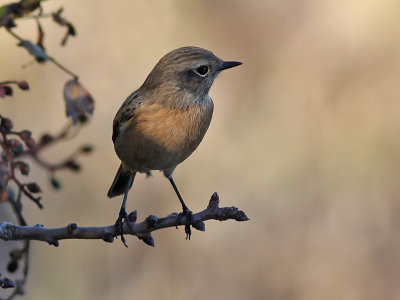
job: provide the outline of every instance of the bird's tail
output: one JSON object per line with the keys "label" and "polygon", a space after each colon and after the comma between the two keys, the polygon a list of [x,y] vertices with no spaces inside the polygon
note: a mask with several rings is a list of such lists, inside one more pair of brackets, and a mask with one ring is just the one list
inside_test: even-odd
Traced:
{"label": "bird's tail", "polygon": [[[111,198],[125,193],[127,184],[128,184],[130,176],[129,171],[124,170],[124,169],[121,164],[120,166],[115,177],[113,182],[107,194],[108,197]],[[136,172],[133,172],[133,177],[135,176]],[[131,185],[129,188],[132,186],[133,180],[132,181]]]}

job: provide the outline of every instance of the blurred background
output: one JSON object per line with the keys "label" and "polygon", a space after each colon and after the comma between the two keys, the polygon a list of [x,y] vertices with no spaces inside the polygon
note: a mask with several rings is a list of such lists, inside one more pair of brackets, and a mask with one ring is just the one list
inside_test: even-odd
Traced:
{"label": "blurred background", "polygon": [[[122,199],[109,200],[106,195],[119,164],[111,143],[112,119],[124,99],[142,83],[157,61],[170,50],[187,45],[195,45],[211,50],[222,59],[243,61],[244,65],[220,74],[211,90],[215,112],[209,131],[197,151],[175,170],[175,179],[189,207],[194,211],[204,210],[212,193],[218,191],[222,206],[237,206],[245,211],[251,220],[245,223],[208,221],[205,233],[195,231],[190,242],[185,240],[184,228],[160,230],[153,234],[157,245],[154,249],[129,236],[127,249],[118,241],[112,244],[96,241],[61,241],[58,248],[39,242],[32,242],[31,266],[26,299],[232,299],[399,299],[400,254],[400,201],[399,197],[400,159],[400,6],[397,0],[360,0],[344,2],[307,0],[137,1],[54,1],[44,2],[44,11],[53,11],[64,5],[64,16],[76,26],[78,37],[70,39],[65,49],[59,45],[65,30],[48,19],[43,21],[47,51],[80,76],[81,81],[96,100],[95,115],[75,140],[55,146],[42,155],[47,159],[55,162],[83,143],[93,143],[96,152],[81,159],[84,170],[76,175],[66,171],[58,175],[64,187],[59,193],[52,189],[45,172],[32,164],[32,175],[42,185],[44,210],[40,210],[29,201],[25,201],[24,212],[28,223],[56,227],[76,222],[81,226],[100,226],[113,224],[117,216]],[[17,129],[31,128],[37,138],[44,132],[57,132],[66,122],[62,92],[63,85],[69,77],[51,64],[35,65],[21,69],[31,58],[5,30],[0,30],[0,79],[27,79],[32,89],[28,92],[15,91],[15,96],[1,101],[1,114],[12,117]],[[138,175],[129,196],[128,211],[138,209],[139,221],[151,214],[162,216],[181,209],[173,190],[159,172],[151,179]],[[20,20],[16,32],[25,38],[36,40],[36,26],[33,21]],[[15,244],[0,242],[0,254],[4,257]],[[4,204],[0,213],[2,220],[15,221]],[[8,259],[1,258],[0,269],[4,273]]]}

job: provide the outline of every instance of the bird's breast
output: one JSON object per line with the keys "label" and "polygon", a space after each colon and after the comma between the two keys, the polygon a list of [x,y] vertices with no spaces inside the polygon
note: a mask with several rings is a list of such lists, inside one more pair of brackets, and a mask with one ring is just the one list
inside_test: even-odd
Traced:
{"label": "bird's breast", "polygon": [[182,152],[193,151],[201,141],[207,130],[212,117],[213,107],[209,105],[193,105],[182,108],[177,108],[165,107],[159,104],[152,104],[148,105],[144,105],[138,113],[134,123],[139,134],[155,142],[170,152],[178,151]]}
{"label": "bird's breast", "polygon": [[211,120],[213,112],[213,105],[211,99],[210,102],[199,105],[186,106],[185,108],[171,108],[158,103],[150,104],[143,104],[136,112],[134,117],[128,121],[126,125],[122,127],[115,143],[115,149],[120,159],[128,166],[132,169],[142,172],[149,170],[165,170],[173,168],[184,160],[197,148],[204,136],[207,130]]}

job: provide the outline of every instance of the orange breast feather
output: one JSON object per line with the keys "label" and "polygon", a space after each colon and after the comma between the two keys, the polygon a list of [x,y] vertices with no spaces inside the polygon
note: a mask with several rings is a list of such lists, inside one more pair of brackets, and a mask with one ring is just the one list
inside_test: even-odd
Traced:
{"label": "orange breast feather", "polygon": [[198,139],[201,140],[209,124],[208,115],[202,107],[198,106],[191,106],[185,109],[165,107],[159,104],[151,104],[149,105],[143,105],[135,118],[135,124],[138,131],[143,135],[155,141],[161,146],[165,147],[168,151],[184,151],[185,148],[190,148]]}

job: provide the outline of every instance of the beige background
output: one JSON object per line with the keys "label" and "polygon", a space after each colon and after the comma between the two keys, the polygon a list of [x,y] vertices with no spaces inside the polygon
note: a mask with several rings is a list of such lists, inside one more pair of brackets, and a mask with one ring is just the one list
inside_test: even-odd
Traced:
{"label": "beige background", "polygon": [[[47,160],[56,161],[83,143],[93,143],[97,149],[92,155],[82,158],[83,171],[77,175],[66,171],[58,175],[64,186],[62,192],[54,192],[49,185],[46,173],[33,165],[32,177],[37,178],[44,190],[43,211],[25,200],[24,212],[29,223],[54,227],[76,222],[83,226],[112,224],[117,216],[121,199],[109,200],[105,195],[119,164],[111,143],[111,122],[118,108],[127,95],[140,86],[159,58],[172,49],[186,45],[195,45],[209,49],[223,59],[244,61],[244,66],[221,73],[210,92],[215,104],[215,113],[210,129],[198,150],[176,170],[175,179],[190,208],[195,211],[203,209],[212,193],[218,190],[223,205],[235,205],[245,210],[252,221],[245,223],[209,221],[205,233],[194,231],[191,242],[185,241],[183,230],[168,229],[155,232],[156,248],[150,248],[132,236],[128,238],[128,250],[121,243],[107,244],[101,241],[62,241],[58,248],[37,242],[32,244],[31,269],[27,285],[27,299],[316,299],[399,299],[400,247],[398,236],[400,225],[399,177],[400,135],[400,6],[397,0],[321,1],[312,0],[226,1],[84,1],[73,0],[44,2],[45,12],[64,6],[66,15],[76,27],[78,34],[64,49],[58,45],[65,30],[48,20],[43,22],[46,31],[45,44],[49,53],[80,75],[81,81],[96,99],[96,110],[91,122],[74,141],[57,145],[45,153]],[[0,30],[0,79],[27,79],[32,87],[30,92],[15,91],[13,99],[1,100],[1,114],[12,117],[17,129],[31,128],[37,137],[45,131],[55,132],[66,123],[61,89],[68,77],[52,64],[36,65],[21,69],[31,58],[5,31]],[[151,180],[138,175],[129,197],[128,210],[139,209],[139,220],[151,213],[163,216],[179,209],[179,204],[168,182],[157,172]],[[21,20],[16,31],[24,37],[36,40],[36,28],[33,21]],[[1,206],[1,219],[8,219],[9,209]],[[0,243],[5,258],[10,244]],[[5,270],[6,259],[1,259],[0,270]]]}

